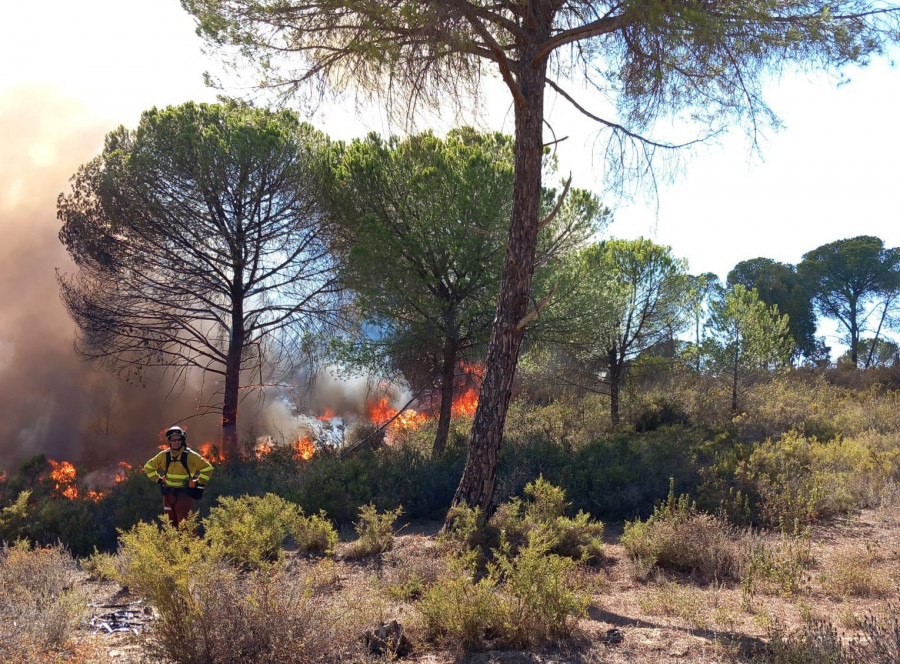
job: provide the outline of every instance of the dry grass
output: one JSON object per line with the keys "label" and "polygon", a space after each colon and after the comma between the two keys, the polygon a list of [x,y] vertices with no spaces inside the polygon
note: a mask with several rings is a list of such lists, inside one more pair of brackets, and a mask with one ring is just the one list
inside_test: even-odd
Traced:
{"label": "dry grass", "polygon": [[11,546],[4,546],[0,551],[0,660],[7,662],[31,661],[43,652],[64,647],[86,611],[86,597],[76,583],[78,577],[76,561],[63,549],[58,547],[32,548],[23,541]]}
{"label": "dry grass", "polygon": [[[315,643],[308,661],[372,663],[383,660],[365,651],[361,636],[367,628],[393,618],[402,623],[415,648],[408,661],[435,664],[546,664],[564,661],[582,664],[695,664],[812,662],[817,648],[830,633],[824,626],[832,625],[851,662],[886,664],[889,656],[872,652],[872,639],[853,642],[853,636],[873,634],[882,651],[898,634],[897,624],[890,619],[900,602],[900,528],[900,505],[893,503],[844,519],[812,527],[805,555],[815,562],[797,592],[758,593],[748,606],[740,582],[702,584],[688,574],[673,572],[652,574],[645,582],[635,580],[629,569],[630,563],[614,526],[607,528],[604,562],[601,566],[582,569],[584,586],[591,589],[591,605],[572,639],[562,644],[515,651],[490,650],[462,656],[452,644],[437,646],[424,641],[425,626],[415,607],[421,591],[445,576],[444,552],[436,537],[437,524],[400,530],[390,551],[359,560],[320,560],[292,551],[286,555],[283,577],[272,578],[273,587],[285,588],[306,578],[297,597],[307,597],[306,603],[275,602],[274,615],[254,617],[258,629],[283,629],[302,613]],[[61,650],[30,661],[135,664],[150,661],[147,637],[94,635],[84,627]],[[124,601],[111,581],[89,580],[86,572],[81,572],[83,587],[98,604]],[[241,598],[224,592],[220,620],[227,625],[237,621],[226,609]],[[604,642],[611,628],[624,633],[623,643],[608,645]],[[774,551],[785,544],[780,534],[761,536]],[[241,592],[259,593],[244,576]],[[866,658],[851,652],[852,643]]]}

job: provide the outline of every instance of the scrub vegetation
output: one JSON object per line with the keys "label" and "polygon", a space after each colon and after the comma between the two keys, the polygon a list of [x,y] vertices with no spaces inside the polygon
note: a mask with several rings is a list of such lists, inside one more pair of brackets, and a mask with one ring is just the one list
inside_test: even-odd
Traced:
{"label": "scrub vegetation", "polygon": [[[588,397],[543,401],[527,391],[512,405],[498,484],[504,496],[487,520],[478,508],[456,507],[452,530],[438,532],[461,469],[467,419],[455,418],[446,454],[435,460],[428,427],[402,435],[389,444],[343,456],[322,449],[305,461],[281,452],[221,464],[190,527],[177,530],[158,519],[158,495],[144,476],[131,475],[97,501],[59,497],[42,477],[40,458],[2,480],[2,567],[3,657],[9,661],[101,661],[114,642],[135,662],[146,656],[169,662],[239,662],[373,661],[400,653],[414,661],[487,661],[505,651],[512,661],[546,661],[570,652],[589,662],[666,661],[677,656],[700,662],[895,662],[900,576],[897,535],[900,516],[897,374],[884,370],[789,371],[755,383],[745,395],[746,410],[732,416],[726,386],[673,370],[631,385],[619,425],[612,428],[604,400]],[[131,637],[90,634],[88,598],[111,590],[148,606],[147,629]],[[367,630],[396,619],[406,640],[374,655],[363,638]]]}

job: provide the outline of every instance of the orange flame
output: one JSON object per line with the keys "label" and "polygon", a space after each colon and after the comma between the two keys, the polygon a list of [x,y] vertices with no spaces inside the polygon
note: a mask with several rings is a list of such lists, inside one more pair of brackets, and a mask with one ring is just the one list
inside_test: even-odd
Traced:
{"label": "orange flame", "polygon": [[412,409],[407,409],[401,412],[389,406],[387,396],[376,402],[369,402],[367,406],[369,419],[374,423],[379,426],[390,420],[392,420],[388,426],[391,431],[405,431],[416,430],[426,422],[428,418],[426,414],[418,412]]}
{"label": "orange flame", "polygon": [[313,441],[307,437],[304,437],[294,442],[292,446],[295,451],[294,458],[305,460],[309,460],[315,452],[315,445]]}
{"label": "orange flame", "polygon": [[481,363],[468,363],[459,361],[459,370],[462,374],[462,384],[458,387],[465,387],[464,392],[455,398],[451,407],[451,411],[454,416],[473,416],[477,408],[479,391],[484,378],[486,367]]}
{"label": "orange flame", "polygon": [[321,421],[326,421],[336,418],[336,413],[332,409],[326,408],[323,414],[315,418]]}
{"label": "orange flame", "polygon": [[224,455],[219,450],[217,445],[210,441],[202,444],[199,448],[199,453],[206,459],[210,461],[216,461],[220,462],[225,460]]}
{"label": "orange flame", "polygon": [[270,442],[258,442],[254,450],[254,454],[256,458],[260,460],[267,455],[271,454],[274,448]]}
{"label": "orange flame", "polygon": [[474,378],[479,385],[483,381],[486,369],[486,366],[482,363],[467,363],[460,360],[459,365],[462,372],[468,376]]}
{"label": "orange flame", "polygon": [[86,492],[85,499],[90,500],[94,502],[99,502],[103,498],[105,494],[103,492],[90,490]]}
{"label": "orange flame", "polygon": [[455,399],[452,404],[451,409],[452,414],[456,416],[473,416],[477,408],[478,402],[478,391],[474,388],[470,388]]}
{"label": "orange flame", "polygon": [[54,491],[59,495],[70,500],[75,500],[78,496],[78,491],[75,485],[76,477],[76,469],[71,463],[66,461],[58,462],[51,459],[47,459],[52,469],[50,475],[50,479],[54,481]]}
{"label": "orange flame", "polygon": [[132,470],[132,466],[126,462],[119,462],[120,469],[116,471],[114,479],[115,483],[120,483],[126,480],[128,475],[128,471]]}

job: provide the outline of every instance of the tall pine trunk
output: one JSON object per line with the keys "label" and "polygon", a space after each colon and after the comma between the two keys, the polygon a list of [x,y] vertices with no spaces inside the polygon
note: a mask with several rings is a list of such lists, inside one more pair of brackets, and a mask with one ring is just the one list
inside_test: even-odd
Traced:
{"label": "tall pine trunk", "polygon": [[617,348],[614,347],[608,351],[609,386],[610,388],[610,417],[611,423],[614,427],[620,422],[620,388],[624,361],[620,360]]}
{"label": "tall pine trunk", "polygon": [[[530,54],[525,54],[516,78],[524,100],[515,104],[515,178],[510,228],[495,318],[486,359],[486,370],[473,423],[467,458],[461,480],[452,502],[452,508],[464,503],[471,507],[480,507],[484,514],[490,513],[495,490],[500,448],[523,332],[517,326],[528,310],[539,220],[541,183],[543,109],[546,59],[532,65]],[[445,527],[450,525],[449,513]]]}
{"label": "tall pine trunk", "polygon": [[232,309],[232,325],[228,347],[225,371],[225,380],[222,413],[222,455],[226,458],[233,459],[237,457],[238,447],[238,440],[237,423],[241,365],[245,335],[243,315],[243,302],[241,297],[234,297]]}
{"label": "tall pine trunk", "polygon": [[448,341],[444,349],[441,380],[441,403],[436,435],[433,444],[432,457],[436,459],[442,455],[447,443],[451,420],[457,356],[457,347],[455,342]]}

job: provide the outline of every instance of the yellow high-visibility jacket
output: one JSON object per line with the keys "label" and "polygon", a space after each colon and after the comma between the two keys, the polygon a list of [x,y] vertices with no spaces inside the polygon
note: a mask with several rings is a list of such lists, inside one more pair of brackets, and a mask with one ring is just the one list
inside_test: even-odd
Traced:
{"label": "yellow high-visibility jacket", "polygon": [[[148,461],[144,466],[144,471],[152,481],[156,482],[165,475],[165,486],[175,488],[187,488],[189,480],[194,477],[199,485],[206,485],[213,469],[212,465],[194,450],[182,448],[176,452],[172,450],[163,450]],[[187,472],[181,458],[182,454],[186,454]],[[171,454],[171,462],[166,469],[167,453]]]}

